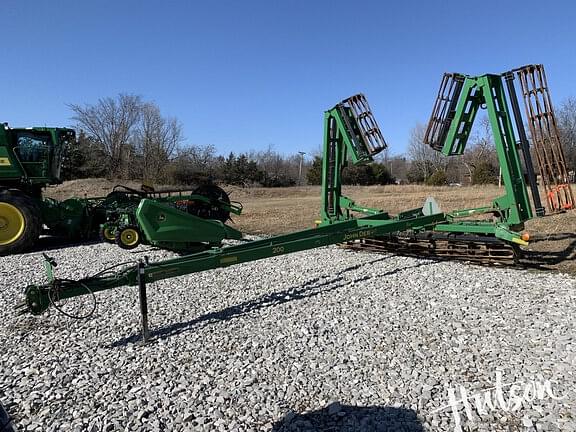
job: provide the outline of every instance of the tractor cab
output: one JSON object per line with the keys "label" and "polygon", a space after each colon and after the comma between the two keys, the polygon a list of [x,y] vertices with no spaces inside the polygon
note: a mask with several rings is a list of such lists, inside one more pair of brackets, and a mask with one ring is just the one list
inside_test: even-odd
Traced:
{"label": "tractor cab", "polygon": [[66,149],[75,139],[75,133],[73,129],[36,127],[32,128],[10,128],[5,124],[0,129],[0,182],[23,182],[39,185],[61,183],[61,167]]}

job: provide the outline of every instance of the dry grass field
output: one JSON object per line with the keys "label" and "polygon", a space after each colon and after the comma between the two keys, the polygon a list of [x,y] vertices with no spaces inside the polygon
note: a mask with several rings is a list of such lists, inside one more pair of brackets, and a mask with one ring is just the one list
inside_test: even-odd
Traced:
{"label": "dry grass field", "polygon": [[[231,199],[242,203],[244,207],[243,215],[234,218],[235,227],[246,233],[255,234],[280,234],[312,227],[319,215],[320,203],[320,187],[311,186],[286,188],[242,188],[231,186],[225,188],[230,195]],[[496,197],[505,192],[494,185],[467,187],[432,187],[416,185],[391,186],[344,187],[344,194],[365,206],[383,209],[392,214],[409,209],[420,207],[428,196],[434,196],[444,211],[488,205]],[[526,248],[529,255],[539,266],[576,274],[576,211],[570,211],[565,213],[547,216],[529,221],[526,226],[532,237],[530,245]],[[60,199],[72,196],[102,196],[107,194],[116,183],[102,179],[88,179],[71,181],[59,186],[49,188],[46,195]],[[128,186],[139,188],[139,183],[127,182]]]}

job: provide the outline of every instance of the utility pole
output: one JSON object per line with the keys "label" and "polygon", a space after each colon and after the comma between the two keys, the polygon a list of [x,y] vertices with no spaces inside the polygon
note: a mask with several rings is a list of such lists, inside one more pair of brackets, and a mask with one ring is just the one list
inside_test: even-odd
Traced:
{"label": "utility pole", "polygon": [[302,169],[305,152],[299,151],[298,153],[300,154],[301,158],[300,157],[299,169],[298,184],[301,185],[302,183],[301,177],[302,175]]}

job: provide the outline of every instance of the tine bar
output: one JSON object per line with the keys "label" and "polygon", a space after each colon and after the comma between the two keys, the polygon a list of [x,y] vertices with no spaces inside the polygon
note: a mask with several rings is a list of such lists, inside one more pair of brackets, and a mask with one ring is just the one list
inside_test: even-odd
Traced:
{"label": "tine bar", "polygon": [[340,104],[350,109],[350,112],[358,126],[358,133],[364,143],[369,155],[373,156],[387,148],[387,144],[373,115],[367,100],[363,94],[358,94],[345,99]]}
{"label": "tine bar", "polygon": [[438,151],[442,150],[447,135],[454,117],[458,101],[464,82],[464,76],[457,73],[444,73],[440,87],[426,130],[423,141],[434,149]]}
{"label": "tine bar", "polygon": [[521,86],[526,114],[542,182],[546,192],[549,210],[553,212],[576,208],[574,198],[569,182],[564,153],[547,83],[546,75],[543,65],[528,65],[510,71],[517,73]]}

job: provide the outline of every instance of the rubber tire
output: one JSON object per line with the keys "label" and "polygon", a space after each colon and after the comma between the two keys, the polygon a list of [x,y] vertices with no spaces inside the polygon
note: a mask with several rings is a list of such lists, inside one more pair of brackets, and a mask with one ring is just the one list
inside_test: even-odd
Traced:
{"label": "rubber tire", "polygon": [[0,192],[0,202],[4,202],[12,205],[18,209],[22,214],[25,226],[23,232],[17,240],[5,245],[0,245],[0,256],[2,256],[24,252],[32,248],[39,238],[42,227],[42,223],[40,215],[40,211],[34,200],[17,190],[5,190]]}
{"label": "rubber tire", "polygon": [[110,237],[105,234],[105,232],[107,229],[109,233],[110,229],[110,228],[105,226],[105,227],[100,228],[99,233],[99,237],[102,242],[113,244],[115,243],[115,235]]}
{"label": "rubber tire", "polygon": [[[116,232],[116,236],[115,241],[117,245],[123,249],[130,250],[136,248],[142,241],[142,234],[138,227],[134,225],[125,225],[118,228]],[[122,232],[128,229],[135,230],[138,235],[137,241],[133,244],[127,244],[122,241]]]}

